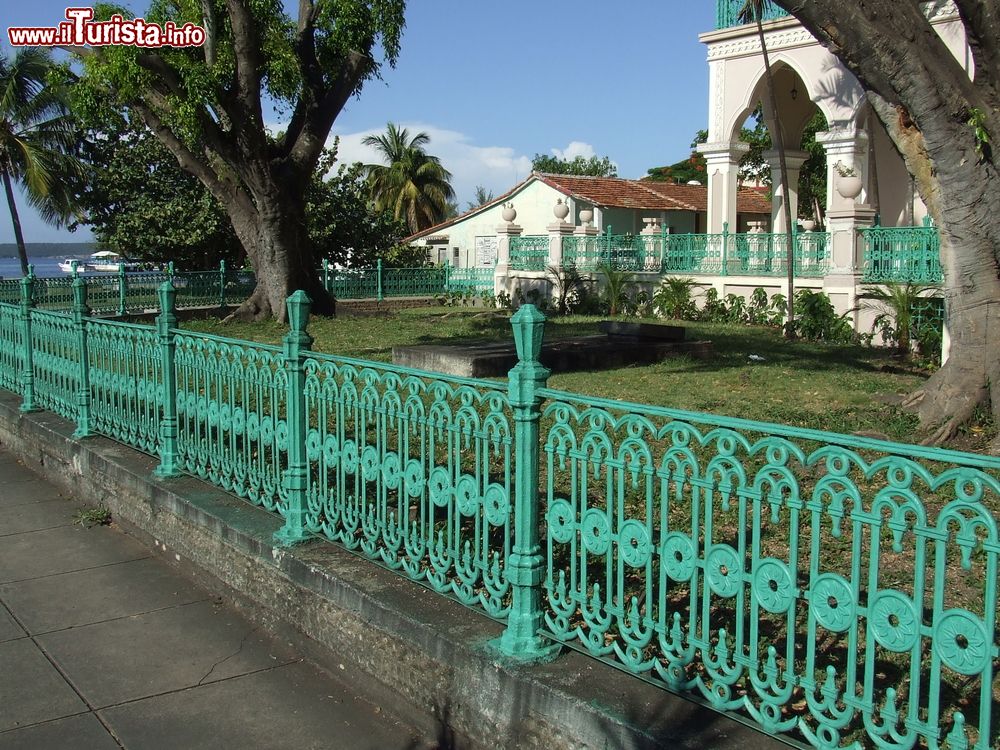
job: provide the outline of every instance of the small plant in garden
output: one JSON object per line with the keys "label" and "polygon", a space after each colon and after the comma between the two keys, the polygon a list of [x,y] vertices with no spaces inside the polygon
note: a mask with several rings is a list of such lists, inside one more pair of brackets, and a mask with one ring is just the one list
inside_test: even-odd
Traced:
{"label": "small plant in garden", "polygon": [[938,289],[937,285],[923,285],[906,282],[864,287],[862,292],[869,300],[862,304],[868,308],[882,311],[875,319],[872,330],[881,334],[884,342],[894,344],[897,352],[905,356],[910,356],[913,337],[913,309],[920,300],[926,299],[923,293]]}
{"label": "small plant in garden", "polygon": [[579,301],[579,291],[589,282],[580,275],[575,266],[549,266],[548,273],[554,286],[556,301],[556,311],[561,315],[568,315]]}
{"label": "small plant in garden", "polygon": [[110,510],[103,506],[99,506],[94,508],[79,509],[74,516],[74,523],[89,528],[96,526],[105,526],[110,524],[112,519]]}
{"label": "small plant in garden", "polygon": [[849,317],[852,310],[838,316],[827,294],[806,289],[801,289],[795,294],[796,333],[807,339],[827,341],[837,343],[850,343],[855,336]]}
{"label": "small plant in garden", "polygon": [[735,323],[742,323],[747,321],[747,303],[743,296],[732,293],[728,293],[725,298],[725,303],[728,307],[726,318],[728,322]]}
{"label": "small plant in garden", "polygon": [[705,286],[691,278],[667,277],[656,291],[652,301],[653,307],[657,314],[663,317],[678,319],[690,319],[694,317],[696,309],[693,299],[693,290]]}
{"label": "small plant in garden", "polygon": [[503,310],[511,310],[513,306],[513,302],[510,294],[505,291],[502,291],[496,295],[496,307]]}
{"label": "small plant in garden", "polygon": [[767,320],[768,325],[779,327],[783,325],[785,319],[787,308],[787,299],[784,294],[778,293],[771,296]]}
{"label": "small plant in garden", "polygon": [[698,315],[698,319],[702,321],[719,323],[727,321],[728,310],[724,302],[720,301],[718,291],[713,287],[711,287],[705,292],[703,305]]}
{"label": "small plant in garden", "polygon": [[632,273],[614,268],[611,263],[604,263],[597,269],[604,279],[604,294],[609,310],[608,314],[612,317],[616,316],[624,304],[628,304],[629,289],[635,281]]}

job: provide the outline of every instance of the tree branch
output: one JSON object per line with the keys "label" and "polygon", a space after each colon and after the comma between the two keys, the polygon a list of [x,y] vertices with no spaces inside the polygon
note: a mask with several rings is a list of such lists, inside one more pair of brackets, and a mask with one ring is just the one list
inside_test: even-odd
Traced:
{"label": "tree branch", "polygon": [[302,126],[291,146],[289,157],[299,172],[310,173],[321,153],[336,117],[370,69],[373,62],[371,58],[355,51],[350,53],[336,80],[331,84],[316,106],[309,109],[302,119]]}
{"label": "tree branch", "polygon": [[261,85],[259,40],[256,31],[256,25],[243,0],[226,0],[232,31],[236,68],[235,72],[236,82],[235,100],[240,110],[240,116],[234,118],[234,124],[240,128],[242,139],[252,144],[256,148],[262,148],[266,145],[263,139],[264,131],[260,92]]}

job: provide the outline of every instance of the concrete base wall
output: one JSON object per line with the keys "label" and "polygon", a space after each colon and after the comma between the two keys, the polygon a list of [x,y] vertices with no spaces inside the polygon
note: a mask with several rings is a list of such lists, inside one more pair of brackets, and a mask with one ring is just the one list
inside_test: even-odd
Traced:
{"label": "concrete base wall", "polygon": [[353,677],[357,688],[446,747],[521,748],[749,748],[779,747],[781,743],[708,709],[665,692],[588,657],[570,652],[547,665],[531,666],[497,663],[484,646],[502,632],[500,624],[320,539],[291,549],[273,549],[270,537],[280,525],[279,518],[193,478],[151,481],[155,460],[104,438],[71,439],[73,425],[49,413],[19,414],[17,397],[0,391],[0,443],[68,493],[88,503],[107,506],[117,524],[198,576],[205,585],[232,599],[261,625],[293,639],[324,667]]}

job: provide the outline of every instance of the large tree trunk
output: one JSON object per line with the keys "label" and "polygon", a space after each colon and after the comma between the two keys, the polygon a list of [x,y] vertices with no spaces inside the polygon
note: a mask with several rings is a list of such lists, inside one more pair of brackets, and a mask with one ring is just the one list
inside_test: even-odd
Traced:
{"label": "large tree trunk", "polygon": [[257,196],[254,205],[234,200],[226,206],[237,235],[246,250],[255,271],[257,284],[253,293],[230,317],[242,320],[257,320],[274,317],[282,321],[286,318],[285,299],[296,290],[304,290],[313,302],[313,314],[334,315],[334,302],[320,281],[315,258],[306,232],[303,206],[304,198],[297,200],[284,194],[276,188]]}
{"label": "large tree trunk", "polygon": [[922,4],[887,0],[867,0],[860,4],[813,0],[775,0],[790,12],[856,75],[866,89],[872,105],[907,164],[919,192],[939,228],[949,331],[952,341],[948,362],[906,402],[917,411],[924,426],[934,429],[927,441],[945,441],[984,403],[991,404],[994,418],[1000,420],[1000,305],[1000,172],[994,164],[989,144],[982,144],[969,121],[974,116],[995,142],[1000,136],[1000,14],[994,4],[973,0],[954,0],[968,37],[977,72],[974,83],[924,17]]}
{"label": "large tree trunk", "polygon": [[12,221],[14,234],[22,273],[22,276],[27,276],[29,272],[28,261],[21,225],[10,178],[6,171],[2,173],[2,179]]}

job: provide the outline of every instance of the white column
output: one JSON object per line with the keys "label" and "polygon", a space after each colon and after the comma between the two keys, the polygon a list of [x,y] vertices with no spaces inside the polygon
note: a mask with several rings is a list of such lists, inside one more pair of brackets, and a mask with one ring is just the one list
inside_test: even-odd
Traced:
{"label": "white column", "polygon": [[[806,152],[794,150],[786,150],[785,158],[789,182],[787,188],[782,184],[779,155],[776,149],[764,152],[763,156],[770,166],[773,186],[771,233],[778,233],[785,232],[788,226],[788,222],[794,223],[797,219],[798,203],[798,185],[801,168],[809,156]],[[786,202],[785,197],[786,193],[788,197]]]}
{"label": "white column", "polygon": [[737,201],[739,169],[740,160],[749,151],[749,145],[743,142],[717,142],[698,145],[697,150],[706,157],[708,178],[708,210],[707,233],[715,234],[723,232],[723,224],[728,223],[731,231],[737,231]]}
{"label": "white column", "polygon": [[572,224],[565,221],[558,220],[548,225],[547,228],[549,239],[549,248],[547,266],[551,268],[560,268],[562,264],[562,238],[573,234],[576,227]]}
{"label": "white column", "polygon": [[494,294],[500,294],[501,292],[510,293],[509,284],[510,256],[510,241],[512,237],[519,237],[523,232],[523,227],[510,222],[497,225],[496,230],[498,240],[497,244],[498,248],[497,261],[494,272]]}
{"label": "white column", "polygon": [[865,170],[868,160],[867,156],[869,146],[867,133],[852,127],[846,128],[833,128],[825,132],[816,132],[816,140],[825,148],[827,161],[827,213],[853,209],[855,200],[842,197],[836,189],[842,171],[851,171],[862,180],[863,190],[856,202],[863,204],[867,202],[867,184]]}

